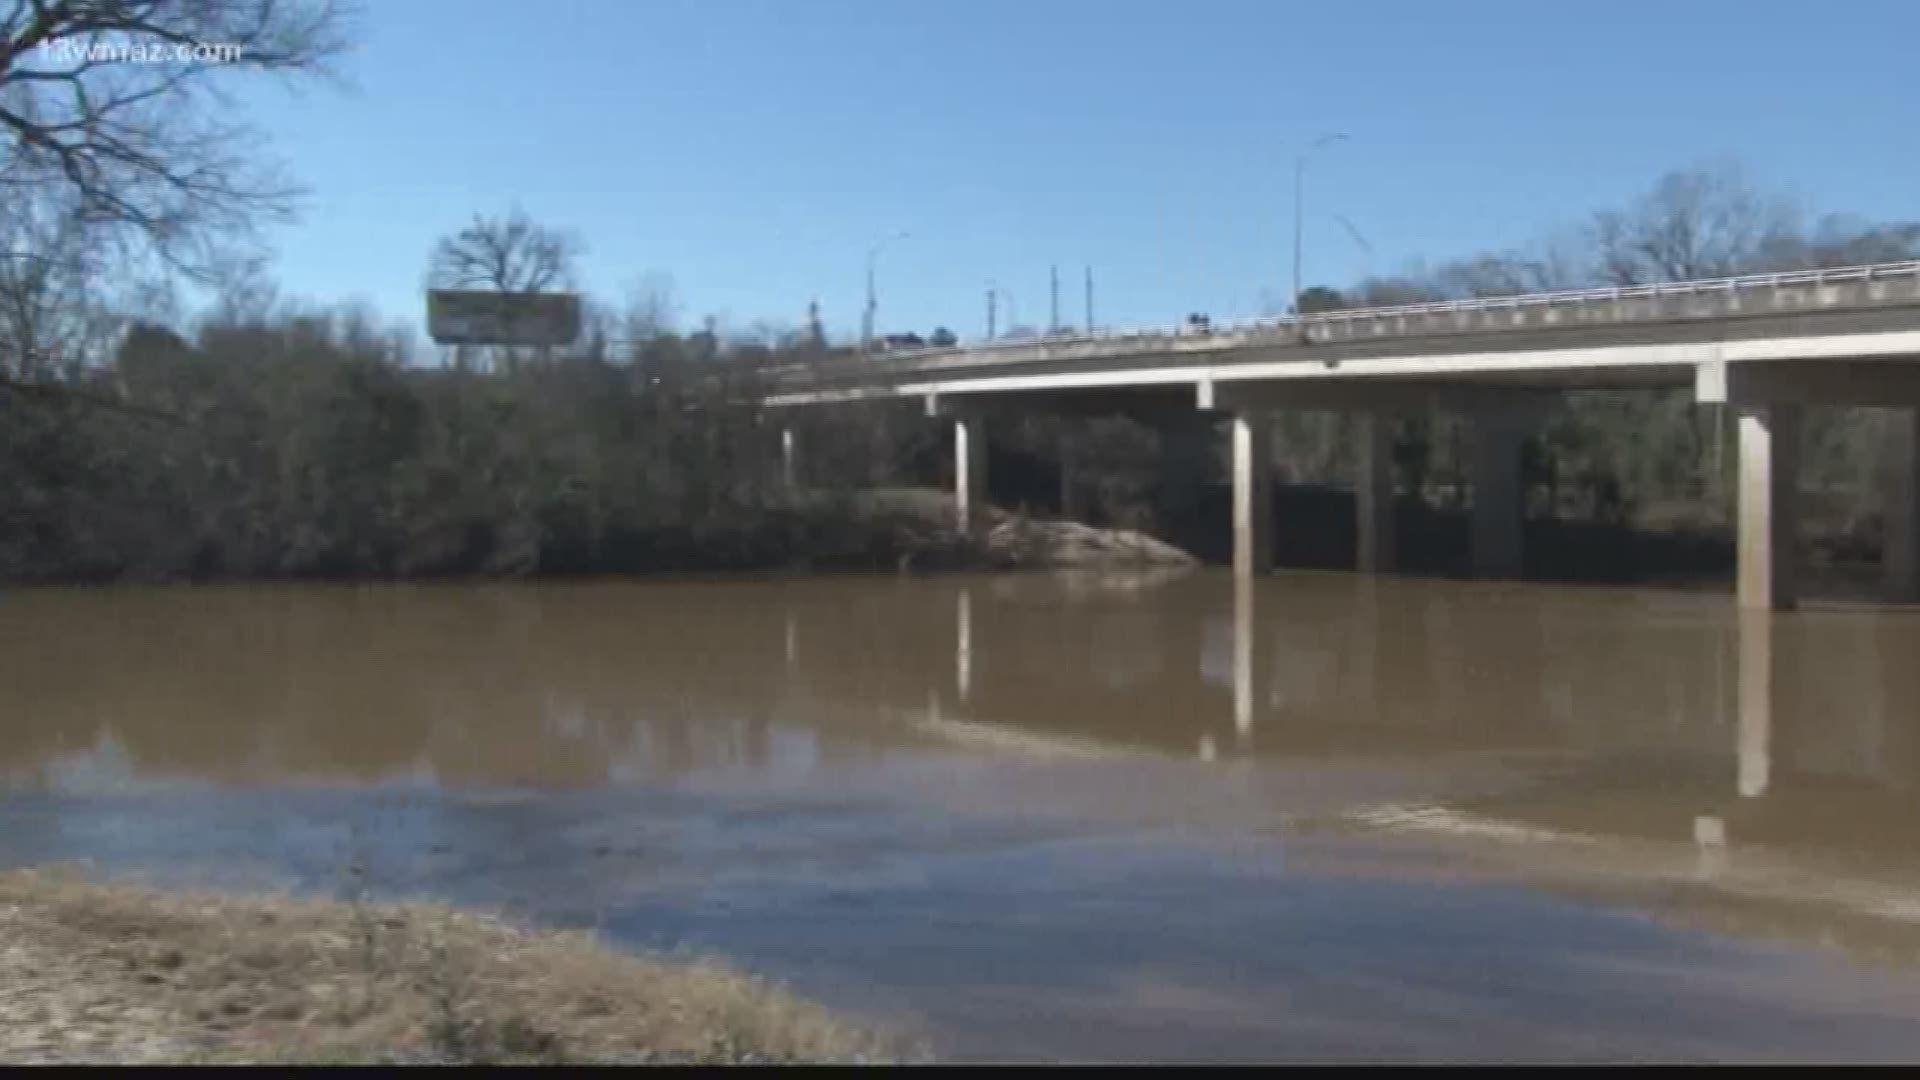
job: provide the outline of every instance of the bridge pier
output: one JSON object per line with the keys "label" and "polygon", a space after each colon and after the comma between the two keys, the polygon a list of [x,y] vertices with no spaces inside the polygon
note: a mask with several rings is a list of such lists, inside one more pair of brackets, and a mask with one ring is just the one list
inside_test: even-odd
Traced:
{"label": "bridge pier", "polygon": [[953,417],[955,495],[957,528],[963,533],[971,533],[980,520],[985,498],[987,461],[984,417],[977,415],[957,415]]}
{"label": "bridge pier", "polygon": [[1741,405],[1738,432],[1737,606],[1750,610],[1791,610],[1797,605],[1795,543],[1798,522],[1797,475],[1800,409],[1795,404]]}
{"label": "bridge pier", "polygon": [[792,425],[782,427],[780,436],[781,458],[781,477],[783,486],[790,494],[798,489],[799,470],[798,453],[799,453],[797,432]]}
{"label": "bridge pier", "polygon": [[1396,550],[1394,484],[1392,449],[1392,415],[1370,411],[1356,415],[1356,454],[1355,501],[1357,518],[1356,541],[1356,570],[1365,573],[1385,573],[1394,570]]}
{"label": "bridge pier", "polygon": [[1524,513],[1520,452],[1525,433],[1522,418],[1517,413],[1488,411],[1475,416],[1470,453],[1470,483],[1473,491],[1470,521],[1470,559],[1475,578],[1515,578],[1522,573],[1522,529]]}
{"label": "bridge pier", "polygon": [[1885,498],[1883,564],[1886,591],[1889,599],[1905,603],[1920,602],[1920,410],[1903,406],[1890,415],[1887,443],[1883,449],[1886,456],[1883,494]]}
{"label": "bridge pier", "polygon": [[1270,416],[1264,413],[1238,413],[1231,418],[1233,521],[1233,559],[1235,575],[1245,577],[1270,570],[1273,564],[1272,459],[1272,428]]}

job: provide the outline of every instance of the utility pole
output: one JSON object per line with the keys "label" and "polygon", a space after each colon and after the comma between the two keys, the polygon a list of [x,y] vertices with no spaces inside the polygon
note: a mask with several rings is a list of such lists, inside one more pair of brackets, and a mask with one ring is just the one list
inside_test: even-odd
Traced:
{"label": "utility pole", "polygon": [[1057,264],[1050,266],[1050,322],[1046,332],[1050,336],[1057,332],[1060,325],[1059,292],[1059,278]]}
{"label": "utility pole", "polygon": [[1089,336],[1094,332],[1094,291],[1092,270],[1089,264],[1085,269],[1085,330]]}
{"label": "utility pole", "polygon": [[866,264],[866,302],[863,312],[860,351],[863,355],[870,350],[873,335],[877,303],[875,285],[875,259],[878,249],[878,244],[868,250]]}
{"label": "utility pole", "polygon": [[910,234],[904,230],[873,244],[868,248],[866,258],[866,306],[863,314],[860,352],[864,355],[870,351],[874,333],[877,304],[875,282],[875,264],[877,256],[888,243],[907,238]]}
{"label": "utility pole", "polygon": [[994,341],[996,333],[996,305],[997,289],[990,281],[986,292],[987,308],[987,324],[986,337],[988,342]]}
{"label": "utility pole", "polygon": [[1323,147],[1348,138],[1344,133],[1330,133],[1322,135],[1296,157],[1295,171],[1293,258],[1292,288],[1293,312],[1296,319],[1301,316],[1300,301],[1302,291],[1301,278],[1301,267],[1304,173],[1309,156],[1315,151]]}

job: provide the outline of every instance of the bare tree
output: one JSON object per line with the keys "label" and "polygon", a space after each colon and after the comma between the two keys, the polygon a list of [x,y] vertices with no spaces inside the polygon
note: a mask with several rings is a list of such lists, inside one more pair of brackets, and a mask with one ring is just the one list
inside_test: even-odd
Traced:
{"label": "bare tree", "polygon": [[1627,209],[1604,211],[1593,217],[1592,232],[1603,280],[1619,286],[1735,275],[1760,263],[1766,250],[1798,232],[1797,216],[1790,205],[1758,195],[1735,165],[1720,165],[1669,174]]}
{"label": "bare tree", "polygon": [[1507,296],[1550,291],[1573,287],[1574,283],[1564,268],[1556,264],[1551,255],[1537,256],[1515,252],[1499,254],[1484,254],[1444,265],[1433,276],[1440,290],[1448,295],[1472,298]]}
{"label": "bare tree", "polygon": [[477,214],[471,224],[456,234],[442,238],[431,255],[427,277],[431,287],[447,289],[471,289],[504,292],[538,292],[572,287],[580,245],[572,236],[536,223],[517,207],[501,218],[489,218]]}
{"label": "bare tree", "polygon": [[640,277],[629,287],[622,317],[622,330],[627,341],[642,342],[673,331],[679,306],[674,297],[674,285],[671,276],[661,272],[651,272]]}
{"label": "bare tree", "polygon": [[1897,262],[1920,258],[1920,223],[1910,222],[1870,225],[1848,216],[1830,215],[1821,219],[1812,234],[1780,236],[1767,245],[1753,269],[1760,272]]}
{"label": "bare tree", "polygon": [[205,275],[218,267],[218,252],[251,235],[260,220],[290,214],[298,191],[257,153],[258,140],[233,118],[225,87],[248,73],[315,74],[346,47],[348,17],[337,0],[0,0],[0,201],[44,200],[117,238],[132,238],[174,268]]}
{"label": "bare tree", "polygon": [[1438,289],[1423,282],[1413,275],[1391,277],[1375,277],[1366,279],[1343,292],[1349,307],[1376,307],[1423,303],[1443,298]]}
{"label": "bare tree", "polygon": [[44,213],[30,201],[0,207],[0,278],[0,382],[23,383],[42,379],[97,356],[104,343],[109,319],[95,287],[95,270],[82,224],[69,216]]}

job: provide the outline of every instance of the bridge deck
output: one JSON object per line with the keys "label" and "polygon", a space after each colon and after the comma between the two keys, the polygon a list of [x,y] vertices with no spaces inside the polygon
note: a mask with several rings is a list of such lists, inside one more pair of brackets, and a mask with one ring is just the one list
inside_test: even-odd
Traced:
{"label": "bridge deck", "polygon": [[1698,364],[1723,360],[1920,357],[1920,262],[1609,290],[1543,294],[1316,314],[1308,317],[1258,320],[1201,333],[1155,330],[1029,340],[854,359],[777,369],[771,405],[801,404],[870,396],[1137,388],[1201,383],[1310,378],[1415,378],[1507,382],[1546,387],[1691,385]]}

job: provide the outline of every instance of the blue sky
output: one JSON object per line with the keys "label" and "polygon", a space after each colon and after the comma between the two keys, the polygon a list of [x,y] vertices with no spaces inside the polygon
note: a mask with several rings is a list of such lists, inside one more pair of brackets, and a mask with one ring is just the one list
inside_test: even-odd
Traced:
{"label": "blue sky", "polygon": [[[1100,323],[1159,323],[1201,310],[1220,318],[1256,313],[1290,278],[1293,155],[1324,131],[1351,136],[1315,157],[1307,179],[1306,281],[1336,283],[1485,249],[1518,246],[1645,189],[1663,171],[1715,159],[1739,159],[1756,182],[1815,208],[1883,218],[1920,216],[1920,3],[1840,0],[1817,6],[1773,0],[1574,3],[1402,0],[1339,4],[1254,0],[379,0],[369,0],[345,87],[254,88],[249,111],[311,195],[300,223],[277,231],[275,275],[289,296],[368,302],[389,319],[419,324],[424,263],[436,236],[513,204],[584,239],[583,286],[615,301],[648,279],[669,279],[682,322],[800,324],[815,297],[832,332],[854,329],[862,303],[866,247],[907,229],[880,257],[880,328],[981,332],[989,279],[1011,292],[1021,323],[1045,322],[1049,264],[1061,265],[1063,316],[1080,321],[1080,267],[1093,265]],[[1372,250],[1359,248],[1331,214],[1351,220]]]}

